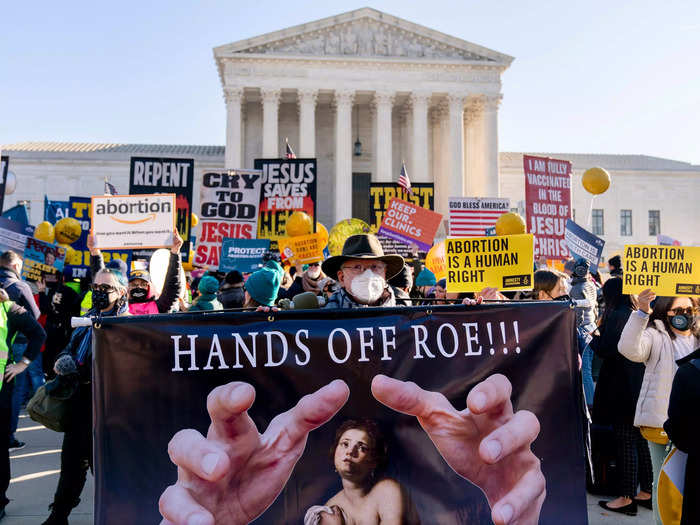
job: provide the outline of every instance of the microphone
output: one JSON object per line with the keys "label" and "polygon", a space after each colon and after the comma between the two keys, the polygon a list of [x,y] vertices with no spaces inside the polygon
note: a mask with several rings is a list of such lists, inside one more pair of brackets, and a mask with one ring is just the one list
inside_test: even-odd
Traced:
{"label": "microphone", "polygon": [[291,300],[287,299],[283,299],[278,302],[279,307],[284,310],[295,310],[318,309],[326,305],[325,298],[316,295],[312,292],[304,292],[296,295]]}

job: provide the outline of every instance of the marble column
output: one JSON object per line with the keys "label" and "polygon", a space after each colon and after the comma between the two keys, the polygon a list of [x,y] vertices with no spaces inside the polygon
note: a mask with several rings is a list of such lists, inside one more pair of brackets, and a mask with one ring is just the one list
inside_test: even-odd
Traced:
{"label": "marble column", "polygon": [[263,158],[277,158],[280,156],[279,149],[278,126],[278,114],[281,91],[280,89],[261,88],[261,92],[263,111],[263,150],[262,152]]}
{"label": "marble column", "polygon": [[351,218],[352,210],[352,149],[353,145],[352,134],[352,111],[354,96],[354,91],[339,90],[335,92],[336,124],[335,170],[334,223],[344,219]]}
{"label": "marble column", "polygon": [[242,124],[243,120],[242,105],[244,98],[243,88],[237,87],[227,87],[224,91],[227,112],[226,133],[225,168],[228,169],[243,168],[242,147],[243,142],[242,133]]}
{"label": "marble column", "polygon": [[394,93],[390,92],[375,92],[374,101],[376,108],[376,142],[375,151],[377,171],[376,177],[376,181],[381,182],[392,182],[392,112],[394,97]]}
{"label": "marble column", "polygon": [[449,182],[449,161],[448,157],[449,149],[449,145],[448,110],[447,103],[442,100],[432,111],[432,117],[434,125],[433,136],[433,151],[434,163],[433,167],[434,197],[434,209],[446,218],[448,213],[448,199],[450,195]]}
{"label": "marble column", "polygon": [[456,197],[464,195],[464,155],[463,151],[464,119],[464,110],[465,96],[461,94],[448,94],[448,100],[449,154],[448,158],[449,168],[449,197]]}
{"label": "marble column", "polygon": [[465,112],[465,186],[466,196],[479,197],[489,196],[484,194],[485,189],[482,186],[482,161],[481,132],[481,118],[483,105],[482,100],[478,97],[469,97]]}
{"label": "marble column", "polygon": [[315,158],[315,136],[316,132],[315,125],[315,113],[318,91],[313,89],[300,89],[298,92],[299,118],[299,158]]}
{"label": "marble column", "polygon": [[484,104],[482,120],[482,156],[483,160],[482,183],[485,192],[485,196],[494,197],[498,197],[500,193],[499,161],[498,138],[498,109],[502,96],[500,95],[491,95],[484,98]]}
{"label": "marble column", "polygon": [[416,181],[427,181],[431,178],[429,177],[428,110],[428,105],[430,98],[430,94],[416,92],[411,94],[412,116],[412,139],[411,171]]}

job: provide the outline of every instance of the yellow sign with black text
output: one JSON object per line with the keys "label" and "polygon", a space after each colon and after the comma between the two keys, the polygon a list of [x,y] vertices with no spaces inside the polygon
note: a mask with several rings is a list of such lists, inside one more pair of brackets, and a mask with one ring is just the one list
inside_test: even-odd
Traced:
{"label": "yellow sign with black text", "polygon": [[700,247],[633,245],[625,245],[623,255],[623,294],[637,294],[646,289],[651,289],[657,296],[700,296]]}
{"label": "yellow sign with black text", "polygon": [[534,242],[532,233],[518,235],[479,237],[447,237],[445,248],[448,292],[477,292],[487,287],[493,287],[500,290],[513,291],[531,290],[533,281]]}
{"label": "yellow sign with black text", "polygon": [[312,234],[300,236],[286,237],[280,237],[277,239],[280,252],[291,264],[309,264],[315,262],[319,262],[323,260],[323,249],[325,246],[326,238],[323,233],[318,232]]}

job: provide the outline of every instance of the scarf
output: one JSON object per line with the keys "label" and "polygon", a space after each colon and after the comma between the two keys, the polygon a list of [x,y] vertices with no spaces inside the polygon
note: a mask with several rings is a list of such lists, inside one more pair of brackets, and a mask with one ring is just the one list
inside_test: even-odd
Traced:
{"label": "scarf", "polygon": [[311,279],[306,270],[302,275],[302,285],[305,292],[312,292],[317,295],[321,294],[322,290],[319,285],[321,280],[325,279],[327,277],[322,271],[316,280]]}

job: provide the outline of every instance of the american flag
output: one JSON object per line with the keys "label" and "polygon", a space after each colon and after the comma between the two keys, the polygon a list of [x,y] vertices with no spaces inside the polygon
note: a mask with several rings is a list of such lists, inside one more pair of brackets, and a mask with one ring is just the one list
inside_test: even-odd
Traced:
{"label": "american flag", "polygon": [[104,194],[107,195],[116,195],[118,194],[117,190],[114,185],[109,182],[109,181],[105,179],[104,184]]}
{"label": "american flag", "polygon": [[412,196],[413,194],[410,181],[407,173],[405,164],[403,161],[398,181],[398,185],[404,189],[408,194]]}
{"label": "american flag", "polygon": [[509,211],[509,199],[491,198],[472,198],[460,197],[460,198],[449,198],[449,235],[461,237],[476,237],[485,236],[486,229],[494,227],[497,220],[504,213]]}
{"label": "american flag", "polygon": [[286,149],[285,158],[288,159],[296,159],[296,156],[288,141],[288,139],[285,139],[286,145]]}

